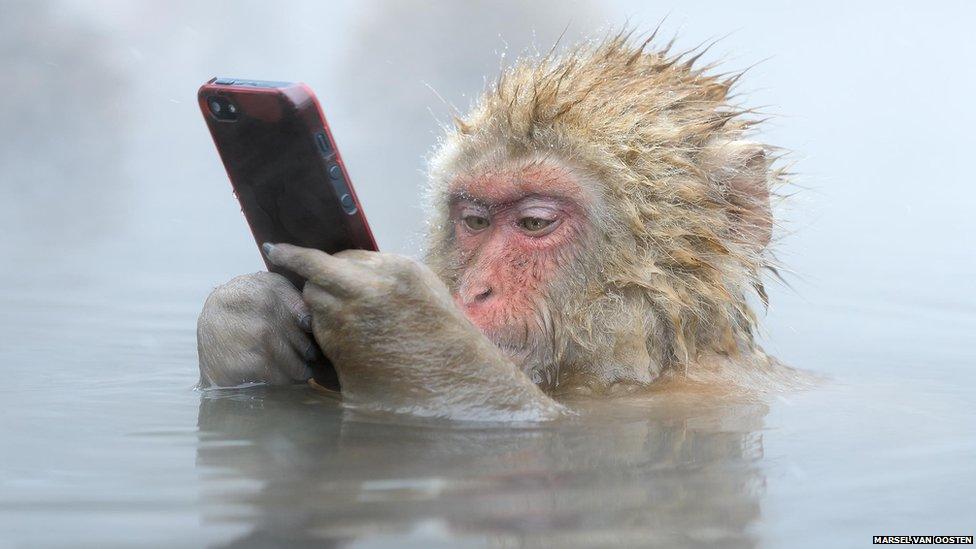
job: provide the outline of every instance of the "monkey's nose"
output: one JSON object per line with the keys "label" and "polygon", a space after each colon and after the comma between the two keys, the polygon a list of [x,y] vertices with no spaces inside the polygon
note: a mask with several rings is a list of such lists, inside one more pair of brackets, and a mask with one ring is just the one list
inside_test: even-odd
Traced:
{"label": "monkey's nose", "polygon": [[474,297],[474,302],[482,302],[488,299],[492,294],[494,290],[490,287],[485,287],[478,293]]}
{"label": "monkey's nose", "polygon": [[467,288],[466,291],[461,291],[461,298],[462,304],[468,306],[485,302],[487,300],[495,293],[492,287],[488,285],[480,285]]}

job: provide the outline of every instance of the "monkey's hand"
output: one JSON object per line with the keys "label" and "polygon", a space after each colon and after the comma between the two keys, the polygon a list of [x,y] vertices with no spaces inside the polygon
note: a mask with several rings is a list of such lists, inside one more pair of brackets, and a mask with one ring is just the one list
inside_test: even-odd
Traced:
{"label": "monkey's hand", "polygon": [[208,298],[199,317],[197,331],[201,386],[227,387],[250,383],[288,384],[307,380],[311,374],[305,363],[321,356],[311,336],[311,315],[300,294],[290,282],[280,275],[267,271],[237,277],[214,290]]}
{"label": "monkey's hand", "polygon": [[337,369],[345,403],[350,406],[430,416],[480,420],[543,420],[558,416],[563,408],[543,393],[474,326],[455,305],[447,288],[428,267],[400,255],[350,249],[333,255],[285,244],[264,245],[269,260],[308,279],[302,296],[312,312],[314,336]]}

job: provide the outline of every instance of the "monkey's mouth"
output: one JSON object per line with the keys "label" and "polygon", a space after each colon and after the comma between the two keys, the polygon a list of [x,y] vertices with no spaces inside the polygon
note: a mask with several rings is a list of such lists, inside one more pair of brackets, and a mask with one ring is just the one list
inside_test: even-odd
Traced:
{"label": "monkey's mouth", "polygon": [[495,328],[487,330],[482,330],[486,337],[490,340],[500,349],[507,352],[518,352],[524,350],[527,345],[526,339],[512,337],[503,330]]}
{"label": "monkey's mouth", "polygon": [[517,365],[524,369],[528,363],[533,361],[533,357],[538,354],[539,346],[538,336],[530,327],[533,323],[533,315],[523,318],[518,318],[499,310],[488,312],[482,309],[473,309],[462,305],[455,295],[455,301],[468,319],[505,355]]}
{"label": "monkey's mouth", "polygon": [[493,343],[504,353],[507,355],[519,355],[526,354],[528,346],[511,343],[504,341],[497,341],[492,339]]}
{"label": "monkey's mouth", "polygon": [[514,325],[496,326],[486,329],[482,328],[483,333],[512,361],[524,369],[535,355],[536,343],[533,339],[527,324],[518,323]]}

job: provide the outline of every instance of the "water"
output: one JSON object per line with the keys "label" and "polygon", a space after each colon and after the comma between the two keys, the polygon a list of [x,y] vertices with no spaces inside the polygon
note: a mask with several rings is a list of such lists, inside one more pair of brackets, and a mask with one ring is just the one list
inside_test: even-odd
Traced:
{"label": "water", "polygon": [[[805,190],[782,210],[792,234],[779,245],[793,288],[773,285],[764,338],[768,352],[826,378],[812,389],[748,399],[684,390],[610,402],[574,401],[579,417],[548,425],[464,425],[355,414],[305,387],[197,393],[194,320],[205,297],[215,284],[261,267],[193,100],[195,87],[215,73],[272,79],[305,79],[320,93],[382,248],[414,254],[421,230],[419,159],[434,140],[436,124],[424,108],[439,104],[423,81],[460,106],[497,64],[496,49],[520,50],[536,28],[540,44],[552,39],[566,24],[546,17],[548,6],[442,4],[426,10],[389,4],[268,9],[258,5],[193,4],[63,3],[0,4],[0,62],[7,99],[0,108],[0,189],[6,198],[0,205],[0,372],[0,546],[278,546],[329,541],[345,546],[475,546],[858,547],[883,534],[973,534],[976,529],[976,415],[973,411],[976,311],[972,208],[976,198],[967,173],[974,116],[964,92],[976,84],[961,64],[976,53],[965,32],[969,6],[914,13],[906,8],[819,8],[797,13],[773,5],[674,12],[686,45],[739,28],[723,47],[744,57],[738,67],[775,53],[751,78],[753,101],[789,114],[766,133],[770,141],[799,150]],[[573,3],[573,35],[590,19],[618,22],[626,15],[652,23],[662,14],[634,5]],[[484,23],[474,31],[448,22],[474,19]]]}

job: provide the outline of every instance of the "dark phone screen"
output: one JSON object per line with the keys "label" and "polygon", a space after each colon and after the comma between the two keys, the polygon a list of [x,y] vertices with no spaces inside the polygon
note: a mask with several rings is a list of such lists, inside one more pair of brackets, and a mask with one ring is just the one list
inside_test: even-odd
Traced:
{"label": "dark phone screen", "polygon": [[[296,107],[280,95],[273,93],[235,95],[231,93],[215,93],[202,96],[209,108],[212,100],[217,99],[234,110],[233,119],[221,119],[210,111],[205,115],[243,211],[257,242],[289,243],[333,253],[352,248],[376,250],[376,246],[348,183],[314,101]],[[300,276],[270,264],[269,269],[287,277],[300,289],[305,281]]]}

